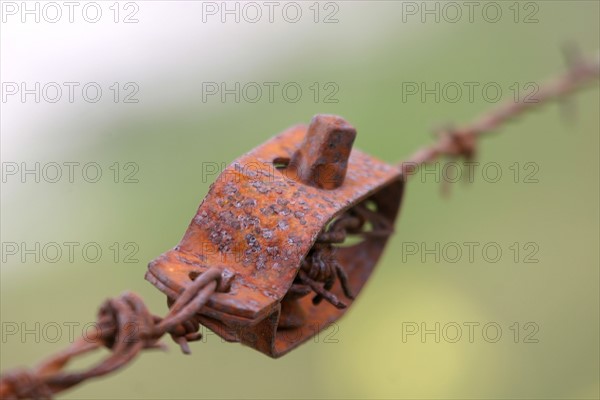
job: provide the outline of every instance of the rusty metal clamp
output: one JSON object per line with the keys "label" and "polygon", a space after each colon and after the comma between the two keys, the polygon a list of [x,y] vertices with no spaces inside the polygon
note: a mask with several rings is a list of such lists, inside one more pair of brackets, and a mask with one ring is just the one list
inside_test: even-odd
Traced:
{"label": "rusty metal clamp", "polygon": [[213,266],[219,266],[226,275],[228,290],[214,293],[197,315],[198,321],[228,341],[240,342],[273,357],[279,357],[309,339],[343,315],[370,276],[392,232],[401,201],[404,186],[400,169],[352,148],[357,131],[340,116],[316,115],[309,126],[292,127],[236,160],[222,172],[202,203],[179,244],[150,263],[145,277],[173,302],[190,282]]}

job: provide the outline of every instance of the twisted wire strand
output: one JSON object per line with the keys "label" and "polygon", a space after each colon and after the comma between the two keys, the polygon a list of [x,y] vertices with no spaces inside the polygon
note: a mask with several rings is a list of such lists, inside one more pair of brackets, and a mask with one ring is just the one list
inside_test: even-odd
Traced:
{"label": "twisted wire strand", "polygon": [[[600,76],[600,54],[597,58],[587,59],[572,56],[577,51],[569,51],[568,58],[569,68],[561,75],[541,85],[535,98],[527,99],[523,98],[518,101],[507,101],[481,116],[470,124],[459,128],[447,127],[441,129],[436,132],[438,137],[434,143],[418,150],[407,159],[398,165],[406,180],[413,175],[420,166],[432,163],[440,158],[472,160],[476,154],[477,141],[482,135],[491,133],[502,125],[512,121],[526,112],[534,109],[553,101],[564,103],[565,97],[588,86]],[[566,50],[575,50],[570,47]]]}
{"label": "twisted wire strand", "polygon": [[[49,399],[55,394],[95,377],[99,377],[117,370],[130,362],[144,349],[163,348],[159,341],[162,336],[169,333],[175,342],[179,344],[184,353],[189,354],[188,341],[199,340],[201,336],[198,331],[200,326],[194,317],[218,288],[222,274],[220,269],[213,267],[204,272],[187,286],[171,307],[168,313],[164,318],[151,314],[139,296],[130,292],[126,292],[116,298],[106,300],[101,306],[98,312],[97,323],[98,335],[94,338],[80,338],[62,351],[49,358],[31,370],[23,369],[11,370],[0,377],[0,398],[5,399]],[[105,346],[111,353],[100,362],[86,370],[74,372],[63,372],[70,360]]]}

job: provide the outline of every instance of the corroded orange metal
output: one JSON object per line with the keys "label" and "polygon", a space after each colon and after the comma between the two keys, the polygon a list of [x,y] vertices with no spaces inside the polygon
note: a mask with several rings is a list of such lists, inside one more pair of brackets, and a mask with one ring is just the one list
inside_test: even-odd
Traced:
{"label": "corroded orange metal", "polygon": [[[239,158],[226,168],[211,187],[179,244],[150,263],[146,278],[165,294],[172,303],[191,281],[214,265],[223,269],[229,291],[215,293],[197,315],[198,321],[228,341],[240,342],[273,357],[281,356],[327,327],[343,315],[347,309],[324,302],[312,301],[307,292],[291,294],[292,285],[298,286],[298,277],[309,253],[319,237],[335,219],[352,211],[353,207],[368,207],[382,225],[392,227],[398,212],[403,192],[403,180],[399,169],[352,148],[356,131],[339,116],[315,116],[310,126],[294,126]],[[359,293],[373,270],[391,232],[383,230],[383,234],[363,234],[357,244],[335,248],[335,262],[345,271],[349,288],[355,295]],[[339,281],[330,288],[331,294],[340,298],[345,296]]]}
{"label": "corroded orange metal", "polygon": [[311,123],[302,143],[294,153],[288,166],[288,177],[297,179],[306,184],[325,189],[334,189],[342,185],[345,178],[348,161],[356,135],[356,130],[342,118],[330,115],[316,115]]}

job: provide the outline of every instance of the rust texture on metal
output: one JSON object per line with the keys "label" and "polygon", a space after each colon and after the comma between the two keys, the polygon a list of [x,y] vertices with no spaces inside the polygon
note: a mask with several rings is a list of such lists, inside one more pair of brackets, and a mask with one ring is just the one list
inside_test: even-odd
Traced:
{"label": "rust texture on metal", "polygon": [[330,115],[317,115],[313,119],[302,142],[292,157],[287,168],[287,177],[297,174],[293,177],[303,183],[326,189],[335,189],[342,185],[346,174],[348,161],[356,135],[356,130],[341,117]]}
{"label": "rust texture on metal", "polygon": [[[356,133],[343,119],[333,116],[316,116],[309,127],[295,126],[236,160],[224,171],[200,206],[180,244],[150,263],[146,278],[167,295],[170,311],[164,319],[151,314],[136,294],[126,293],[102,304],[98,316],[99,335],[93,341],[79,339],[35,368],[8,371],[0,376],[0,399],[47,398],[91,378],[104,375],[128,364],[143,349],[162,347],[158,341],[166,332],[189,354],[188,342],[199,339],[199,324],[205,325],[227,340],[241,342],[274,357],[282,355],[342,316],[367,281],[392,231],[402,196],[404,183],[418,167],[441,158],[474,158],[478,138],[527,111],[554,100],[564,103],[565,97],[598,79],[600,58],[570,57],[569,71],[541,87],[534,102],[506,102],[469,125],[442,130],[436,142],[418,151],[398,166],[390,166],[351,147]],[[98,364],[82,372],[63,372],[70,359],[102,347],[108,348],[111,354]]]}
{"label": "rust texture on metal", "polygon": [[[71,343],[69,347],[47,359],[32,370],[19,369],[3,374],[0,383],[0,399],[49,399],[56,393],[66,390],[88,379],[105,375],[123,367],[135,358],[143,349],[164,348],[159,339],[168,333],[186,355],[190,353],[188,342],[200,339],[199,324],[195,318],[195,314],[215,292],[227,291],[229,283],[221,270],[214,267],[207,270],[204,274],[188,284],[164,318],[151,314],[137,294],[127,292],[116,298],[106,300],[99,310],[96,325],[96,335],[83,337]],[[81,372],[65,372],[65,368],[72,359],[103,347],[109,349],[111,353],[97,364]]]}
{"label": "rust texture on metal", "polygon": [[[226,168],[211,187],[179,245],[151,262],[146,278],[173,300],[191,280],[212,266],[219,266],[232,278],[228,292],[214,294],[199,314],[199,321],[227,340],[244,343],[274,358],[284,354],[328,326],[342,315],[368,279],[391,233],[401,200],[403,183],[399,169],[352,148],[357,131],[339,116],[319,115],[314,118],[309,126],[293,127],[241,157]],[[360,237],[357,244],[349,246],[338,246],[349,235]],[[315,291],[314,299],[307,295]]]}

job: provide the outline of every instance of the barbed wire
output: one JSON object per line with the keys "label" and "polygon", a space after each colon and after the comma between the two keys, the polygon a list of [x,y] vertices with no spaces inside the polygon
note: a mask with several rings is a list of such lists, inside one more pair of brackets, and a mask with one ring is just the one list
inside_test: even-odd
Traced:
{"label": "barbed wire", "polygon": [[[188,285],[171,307],[164,319],[152,314],[136,294],[127,292],[116,298],[105,301],[98,311],[97,328],[99,333],[95,339],[82,338],[74,342],[64,350],[56,354],[32,369],[16,369],[2,374],[0,378],[0,399],[21,399],[25,398],[48,399],[55,394],[79,384],[91,378],[102,376],[119,369],[130,362],[144,349],[164,348],[159,339],[168,333],[187,355],[191,352],[187,343],[201,339],[200,328],[196,315],[215,291],[227,291],[220,269],[213,267],[200,275]],[[516,118],[525,112],[555,100],[564,101],[565,97],[585,87],[600,75],[600,57],[592,60],[571,56],[568,69],[565,73],[541,86],[536,98],[527,101],[507,102],[485,114],[469,125],[459,128],[446,127],[437,131],[438,138],[436,142],[417,151],[399,166],[406,179],[411,176],[420,166],[431,163],[441,158],[471,160],[476,156],[478,137],[493,131],[502,125]],[[103,347],[109,348],[111,354],[95,366],[81,372],[62,372],[67,364],[74,358]]]}
{"label": "barbed wire", "polygon": [[417,151],[405,161],[400,163],[401,171],[407,180],[420,166],[432,163],[440,158],[455,159],[463,159],[470,162],[475,158],[477,150],[477,142],[480,136],[491,133],[501,126],[516,119],[524,113],[553,101],[560,101],[564,103],[567,96],[587,86],[600,76],[600,55],[594,59],[584,59],[573,45],[564,49],[569,67],[565,73],[541,85],[536,97],[514,101],[507,101],[499,106],[484,114],[470,124],[457,128],[450,126],[440,128],[435,131],[438,138],[436,142]]}
{"label": "barbed wire", "polygon": [[[106,300],[99,309],[96,327],[98,333],[95,338],[80,338],[64,350],[49,358],[33,369],[17,369],[3,374],[0,381],[0,399],[22,399],[26,398],[49,399],[55,394],[79,384],[88,379],[105,375],[122,367],[130,362],[144,349],[164,348],[158,340],[168,332],[174,341],[179,344],[184,353],[190,354],[188,342],[201,339],[200,324],[195,318],[196,313],[203,307],[215,291],[226,291],[226,288],[219,287],[222,281],[220,268],[212,267],[191,282],[172,305],[166,317],[162,318],[150,313],[140,297],[133,293],[127,292],[116,298]],[[82,372],[62,372],[69,361],[78,356],[88,353],[104,346],[111,351],[110,355],[94,366]]]}

